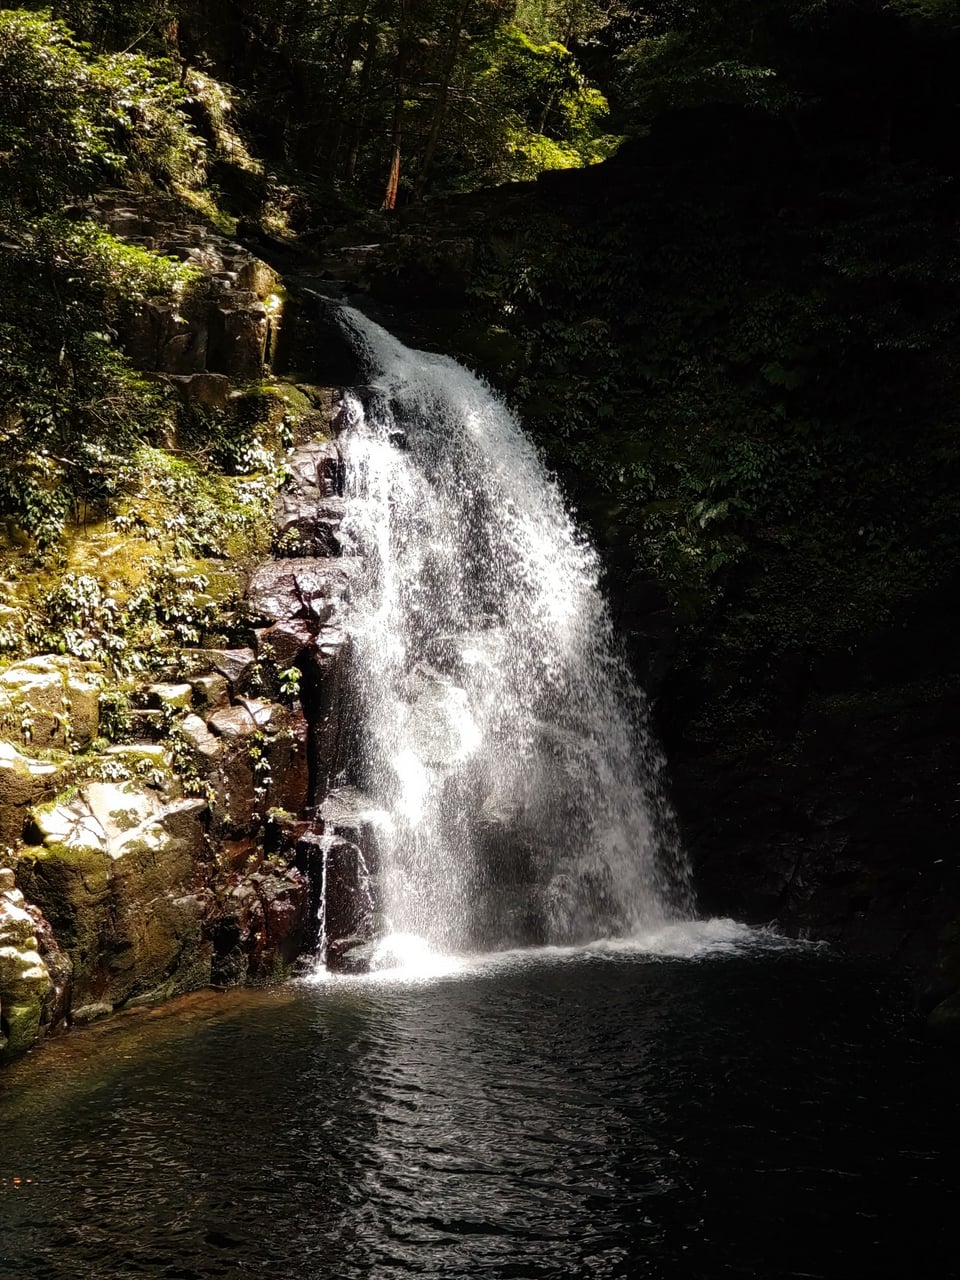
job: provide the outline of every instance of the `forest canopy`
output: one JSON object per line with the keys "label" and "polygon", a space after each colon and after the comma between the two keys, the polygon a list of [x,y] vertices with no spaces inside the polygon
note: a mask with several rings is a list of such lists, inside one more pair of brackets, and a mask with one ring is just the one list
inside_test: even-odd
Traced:
{"label": "forest canopy", "polygon": [[110,493],[135,442],[154,435],[164,412],[117,344],[121,308],[151,294],[182,296],[192,285],[184,268],[123,244],[87,218],[89,194],[112,184],[167,194],[233,233],[239,224],[278,243],[324,246],[331,231],[389,238],[403,209],[421,217],[426,238],[479,190],[520,182],[517,206],[495,192],[468,231],[477,248],[457,349],[511,395],[620,578],[625,609],[655,581],[687,639],[690,669],[719,669],[737,706],[755,671],[806,670],[919,617],[956,574],[956,343],[960,335],[955,72],[960,45],[958,0],[274,0],[139,0],[123,7],[98,0],[0,10],[0,287],[5,298],[0,343],[6,392],[0,435],[10,465],[0,485],[0,510],[39,543],[54,543],[69,505]]}

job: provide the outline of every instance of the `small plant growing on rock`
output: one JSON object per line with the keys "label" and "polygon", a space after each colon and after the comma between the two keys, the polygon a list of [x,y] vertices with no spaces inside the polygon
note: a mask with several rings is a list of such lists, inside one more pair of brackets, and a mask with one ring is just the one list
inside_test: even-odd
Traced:
{"label": "small plant growing on rock", "polygon": [[302,673],[298,667],[293,666],[278,672],[278,677],[281,696],[291,702],[295,701],[298,697],[300,692]]}
{"label": "small plant growing on rock", "polygon": [[274,552],[279,557],[289,557],[294,558],[303,554],[303,541],[300,531],[294,527],[290,527],[274,541]]}
{"label": "small plant growing on rock", "polygon": [[132,721],[129,696],[119,689],[104,690],[99,696],[99,719],[101,731],[104,737],[115,743],[122,743],[130,740],[132,731]]}

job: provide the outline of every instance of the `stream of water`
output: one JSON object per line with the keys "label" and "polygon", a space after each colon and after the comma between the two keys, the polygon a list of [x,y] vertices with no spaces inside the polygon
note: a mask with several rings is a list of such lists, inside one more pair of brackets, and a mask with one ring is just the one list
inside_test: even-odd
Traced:
{"label": "stream of water", "polygon": [[522,942],[572,943],[632,933],[693,915],[689,878],[659,786],[661,761],[646,731],[644,703],[621,657],[598,584],[598,558],[566,512],[561,496],[514,416],[492,391],[452,359],[411,350],[357,312],[344,308],[341,322],[355,344],[368,384],[348,393],[340,443],[346,463],[346,514],[341,531],[345,551],[364,565],[348,616],[364,749],[359,779],[377,834],[380,901],[390,929],[402,939],[420,938],[442,951],[511,946]]}

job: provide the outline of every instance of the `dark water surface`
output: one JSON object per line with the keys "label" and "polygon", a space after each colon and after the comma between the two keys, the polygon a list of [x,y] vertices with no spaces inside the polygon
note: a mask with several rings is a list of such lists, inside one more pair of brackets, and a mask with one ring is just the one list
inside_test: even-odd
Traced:
{"label": "dark water surface", "polygon": [[0,1078],[0,1278],[6,1280],[61,1280],[270,1276],[282,1280],[400,1277],[915,1277],[956,1275],[956,1255],[942,1248],[955,1234],[957,1162],[947,1128],[957,1097],[949,1058],[911,1041],[900,1025],[897,997],[822,951],[773,950],[682,959],[605,953],[517,957],[418,983],[343,981],[235,996],[204,995],[168,1013],[125,1018],[52,1044]]}

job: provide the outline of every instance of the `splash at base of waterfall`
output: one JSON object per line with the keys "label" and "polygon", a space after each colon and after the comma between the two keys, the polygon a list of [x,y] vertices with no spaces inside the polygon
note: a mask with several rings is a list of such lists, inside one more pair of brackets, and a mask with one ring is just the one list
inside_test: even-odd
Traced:
{"label": "splash at base of waterfall", "polygon": [[375,945],[366,968],[351,974],[329,972],[319,961],[310,974],[301,979],[309,984],[357,981],[364,983],[417,983],[496,972],[525,965],[559,964],[589,960],[600,962],[632,958],[652,961],[688,961],[765,952],[822,949],[826,944],[785,937],[766,927],[750,927],[727,917],[675,922],[632,936],[600,939],[581,945],[528,946],[500,951],[466,954],[446,954],[435,950],[425,938],[398,934],[388,935]]}

